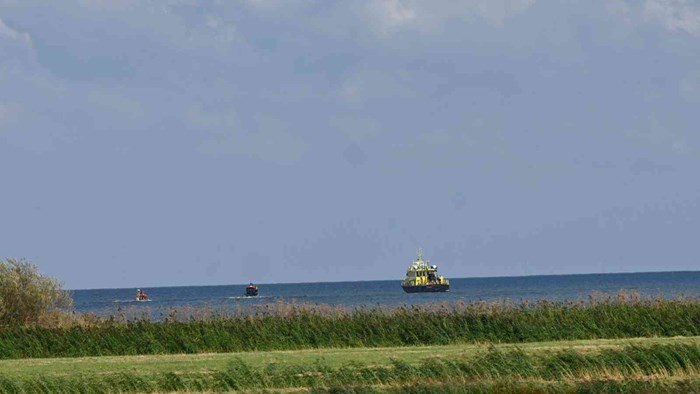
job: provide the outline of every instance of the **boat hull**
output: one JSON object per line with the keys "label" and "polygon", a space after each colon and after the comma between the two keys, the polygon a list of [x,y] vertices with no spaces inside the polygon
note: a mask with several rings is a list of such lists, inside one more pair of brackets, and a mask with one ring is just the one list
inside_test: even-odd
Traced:
{"label": "boat hull", "polygon": [[408,286],[402,285],[403,290],[407,293],[412,293],[435,292],[445,292],[449,290],[449,284],[429,284],[431,285]]}

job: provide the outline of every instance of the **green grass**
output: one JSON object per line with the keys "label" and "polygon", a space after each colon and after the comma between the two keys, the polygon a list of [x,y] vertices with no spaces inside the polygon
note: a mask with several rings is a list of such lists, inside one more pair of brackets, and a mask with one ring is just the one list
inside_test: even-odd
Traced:
{"label": "green grass", "polygon": [[308,390],[322,392],[404,392],[416,393],[441,392],[447,393],[464,392],[694,392],[700,388],[700,338],[658,338],[650,339],[574,341],[521,344],[517,345],[459,345],[347,350],[339,349],[259,352],[207,355],[178,355],[87,358],[9,360],[0,362],[0,393],[87,393],[202,391],[219,392],[233,390],[254,391],[285,391]]}
{"label": "green grass", "polygon": [[170,319],[163,322],[110,320],[100,320],[59,328],[17,327],[0,330],[0,359],[38,357],[70,357],[149,354],[208,353],[304,349],[436,345],[476,342],[499,342],[518,343],[542,341],[608,338],[691,336],[700,335],[700,303],[695,300],[635,300],[624,297],[617,299],[610,298],[583,303],[541,301],[535,304],[483,303],[400,308],[391,310],[369,309],[344,310],[300,305],[280,304],[262,307],[246,316],[226,316],[218,315],[181,322]]}
{"label": "green grass", "polygon": [[[382,348],[365,348],[302,350],[255,352],[163,355],[115,356],[37,359],[0,360],[0,371],[4,376],[19,378],[45,376],[56,376],[82,374],[86,375],[125,372],[137,374],[196,372],[202,373],[225,368],[232,359],[239,359],[244,363],[256,366],[274,364],[283,366],[290,365],[308,368],[313,366],[320,361],[328,367],[337,368],[354,363],[373,365],[389,364],[393,359],[412,364],[417,364],[427,358],[438,356],[444,358],[472,358],[491,349],[508,351],[516,348],[514,344],[453,344],[445,345]],[[661,345],[700,345],[700,337],[676,337],[674,338],[650,338],[585,340],[541,342],[518,344],[517,349],[527,354],[537,355],[566,350],[590,353],[636,345],[642,346]]]}

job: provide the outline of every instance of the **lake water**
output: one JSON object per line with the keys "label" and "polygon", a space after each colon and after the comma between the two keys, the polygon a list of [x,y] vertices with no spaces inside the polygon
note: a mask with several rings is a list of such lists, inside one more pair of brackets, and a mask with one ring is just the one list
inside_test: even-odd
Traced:
{"label": "lake water", "polygon": [[506,300],[517,302],[524,300],[532,301],[541,299],[558,300],[572,300],[587,299],[590,294],[598,292],[614,294],[620,290],[635,291],[644,296],[660,296],[666,298],[681,296],[700,297],[700,271],[682,272],[631,273],[481,278],[450,278],[451,290],[445,293],[424,293],[408,294],[403,291],[398,280],[382,281],[305,283],[279,284],[258,284],[260,291],[259,297],[243,298],[245,284],[217,286],[191,286],[143,288],[153,301],[147,302],[134,301],[136,288],[79,290],[73,290],[75,311],[92,312],[102,315],[114,314],[118,309],[142,310],[155,318],[167,314],[170,309],[186,306],[206,306],[231,310],[239,307],[280,301],[297,303],[354,306],[396,306],[443,302]]}

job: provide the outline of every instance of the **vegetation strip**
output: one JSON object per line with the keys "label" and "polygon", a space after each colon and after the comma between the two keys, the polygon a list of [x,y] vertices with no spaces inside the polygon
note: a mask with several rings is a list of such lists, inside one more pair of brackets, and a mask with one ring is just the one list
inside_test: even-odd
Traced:
{"label": "vegetation strip", "polygon": [[[235,358],[248,364],[258,366],[272,364],[308,367],[320,362],[327,366],[335,368],[345,366],[351,363],[362,363],[368,365],[379,365],[388,364],[394,359],[413,364],[430,357],[451,358],[470,358],[486,352],[490,347],[505,351],[514,350],[516,346],[511,344],[460,344],[447,345],[383,348],[327,349],[310,350],[201,354],[119,356],[39,359],[0,360],[0,370],[5,377],[30,377],[55,375],[60,376],[82,374],[96,374],[128,372],[138,375],[171,372],[177,373],[188,372],[205,372],[225,368],[229,361]],[[575,351],[585,353],[593,353],[608,349],[619,349],[625,346],[636,345],[644,346],[659,345],[700,345],[700,337],[678,337],[674,338],[644,338],[609,340],[586,340],[530,343],[518,344],[516,348],[527,354],[538,355],[546,352],[565,351]]]}
{"label": "vegetation strip", "polygon": [[419,387],[449,390],[470,386],[509,385],[559,386],[577,390],[583,387],[604,388],[608,384],[634,388],[655,387],[662,391],[672,391],[680,387],[692,387],[700,378],[700,346],[695,339],[689,343],[640,345],[639,343],[618,348],[606,347],[592,351],[583,347],[552,351],[545,346],[529,351],[516,347],[493,347],[476,352],[468,356],[430,357],[407,361],[403,358],[394,358],[387,362],[369,363],[352,360],[343,365],[331,366],[320,358],[311,363],[279,363],[255,364],[234,356],[221,368],[195,372],[173,371],[140,374],[130,371],[110,373],[87,373],[83,370],[61,375],[41,374],[22,376],[0,373],[0,393],[88,393],[253,390],[300,388],[327,390],[343,387],[348,390],[361,389],[365,391],[390,390],[407,391]]}
{"label": "vegetation strip", "polygon": [[688,336],[700,335],[700,303],[695,300],[637,300],[626,296],[578,303],[543,301],[535,304],[485,303],[408,307],[390,310],[364,308],[347,311],[314,306],[287,304],[268,305],[251,311],[245,316],[225,316],[214,313],[210,316],[183,322],[171,319],[156,323],[146,320],[128,321],[118,318],[103,320],[80,320],[61,327],[23,326],[0,329],[0,359],[40,357],[71,357],[117,355],[203,353],[332,348],[410,346],[421,345],[439,345],[480,341],[517,343],[556,340],[611,338]]}

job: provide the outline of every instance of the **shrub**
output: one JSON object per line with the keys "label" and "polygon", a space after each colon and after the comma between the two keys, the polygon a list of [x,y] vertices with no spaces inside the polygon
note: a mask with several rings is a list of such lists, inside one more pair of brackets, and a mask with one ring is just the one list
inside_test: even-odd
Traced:
{"label": "shrub", "polygon": [[52,278],[47,277],[39,273],[35,265],[22,259],[9,258],[4,261],[0,261],[0,326],[17,326],[33,324],[60,308],[69,307],[72,303],[71,295],[66,291],[62,289],[62,283]]}

